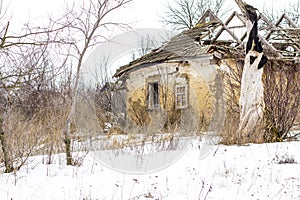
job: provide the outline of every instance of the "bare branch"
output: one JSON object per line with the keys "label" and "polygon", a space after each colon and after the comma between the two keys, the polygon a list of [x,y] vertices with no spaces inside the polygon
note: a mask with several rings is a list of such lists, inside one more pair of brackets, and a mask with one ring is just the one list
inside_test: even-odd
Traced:
{"label": "bare branch", "polygon": [[180,30],[189,29],[195,26],[198,21],[203,14],[209,9],[210,9],[217,15],[222,16],[227,12],[222,13],[221,10],[225,0],[210,1],[202,0],[176,0],[174,6],[169,4],[167,5],[166,9],[165,16],[162,17],[162,22],[175,30]]}
{"label": "bare branch", "polygon": [[[71,24],[68,29],[69,31],[67,36],[69,37],[68,41],[74,41],[74,43],[69,43],[75,52],[76,54],[72,55],[77,61],[76,71],[76,75],[72,97],[71,107],[68,113],[68,116],[66,122],[66,127],[64,133],[65,137],[64,141],[66,146],[66,150],[67,164],[70,165],[72,164],[72,158],[70,148],[70,139],[71,141],[70,132],[71,124],[73,120],[75,112],[75,108],[77,103],[77,99],[79,82],[80,74],[82,66],[83,59],[84,59],[88,49],[99,42],[99,38],[105,37],[101,33],[102,28],[107,28],[107,26],[118,26],[121,24],[117,22],[112,22],[107,18],[118,9],[129,3],[132,0],[99,0],[96,2],[90,0],[88,3],[84,2],[79,9],[79,11],[74,10],[77,8],[73,5],[72,9],[66,15],[67,22],[70,22]],[[78,12],[81,15],[77,15]],[[63,22],[60,24],[64,24]]]}

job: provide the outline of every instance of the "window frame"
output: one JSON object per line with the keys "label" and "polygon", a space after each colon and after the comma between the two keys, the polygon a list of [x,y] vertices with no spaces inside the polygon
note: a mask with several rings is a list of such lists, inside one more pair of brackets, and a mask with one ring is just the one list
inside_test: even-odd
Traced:
{"label": "window frame", "polygon": [[[186,84],[179,84],[175,85],[175,108],[178,109],[183,109],[188,108],[188,85]],[[180,88],[184,88],[184,91],[182,92],[178,92],[179,87]],[[180,105],[178,105],[178,98],[181,98],[179,99]]]}

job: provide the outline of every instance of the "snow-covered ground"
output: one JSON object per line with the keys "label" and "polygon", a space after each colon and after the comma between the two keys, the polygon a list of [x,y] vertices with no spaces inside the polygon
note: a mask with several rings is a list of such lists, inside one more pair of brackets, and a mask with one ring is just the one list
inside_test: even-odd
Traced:
{"label": "snow-covered ground", "polygon": [[0,174],[0,200],[35,199],[43,200],[52,199],[100,199],[118,200],[129,199],[167,199],[171,200],[196,199],[292,199],[300,199],[300,156],[299,152],[300,142],[290,142],[267,144],[253,144],[246,146],[230,146],[218,145],[213,147],[209,154],[205,158],[201,153],[201,144],[194,140],[183,155],[171,165],[151,173],[127,173],[120,171],[115,171],[99,161],[91,151],[86,157],[80,167],[65,165],[64,155],[56,155],[55,164],[43,165],[43,156],[30,157],[29,163],[14,174]]}

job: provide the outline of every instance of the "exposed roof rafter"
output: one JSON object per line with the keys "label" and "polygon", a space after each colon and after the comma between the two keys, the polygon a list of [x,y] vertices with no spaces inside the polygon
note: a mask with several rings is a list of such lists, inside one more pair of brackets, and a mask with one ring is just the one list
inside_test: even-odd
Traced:
{"label": "exposed roof rafter", "polygon": [[[195,57],[216,51],[221,52],[226,57],[231,55],[239,49],[243,48],[246,35],[246,18],[241,14],[234,12],[230,16],[224,23],[210,10],[207,10],[197,23],[196,26],[177,35],[171,38],[169,42],[159,48],[154,50],[147,54],[133,61],[128,64],[119,68],[114,76],[117,77],[122,75],[127,71],[145,64],[164,62],[174,59],[184,59],[188,57]],[[262,24],[259,28],[259,36],[262,43],[265,47],[264,50],[270,55],[269,59],[293,60],[295,61],[300,60],[300,28],[287,16],[283,14],[276,23],[272,23],[263,13],[260,12],[258,22]],[[220,39],[222,34],[224,31],[229,34],[230,38]],[[240,29],[240,35],[236,35],[235,29]],[[237,19],[239,24],[233,24],[231,27],[230,23],[237,23],[232,20]],[[288,27],[283,27],[284,20],[286,20]]]}

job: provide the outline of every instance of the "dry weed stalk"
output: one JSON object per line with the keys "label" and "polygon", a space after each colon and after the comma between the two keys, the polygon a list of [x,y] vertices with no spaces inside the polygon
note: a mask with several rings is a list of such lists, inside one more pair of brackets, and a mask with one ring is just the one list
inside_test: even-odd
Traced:
{"label": "dry weed stalk", "polygon": [[296,118],[298,114],[300,103],[300,87],[299,83],[300,79],[299,64],[295,63],[291,61],[274,61],[268,63],[265,68],[265,75],[264,80],[265,90],[264,99],[266,108],[264,115],[265,121],[265,127],[264,140],[267,142],[275,142],[282,141],[289,138],[289,132],[295,122]]}

